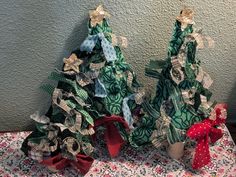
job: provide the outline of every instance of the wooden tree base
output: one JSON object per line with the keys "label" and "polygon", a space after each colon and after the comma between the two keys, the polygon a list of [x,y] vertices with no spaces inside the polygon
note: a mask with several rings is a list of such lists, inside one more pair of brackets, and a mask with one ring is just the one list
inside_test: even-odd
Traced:
{"label": "wooden tree base", "polygon": [[178,143],[170,144],[167,150],[169,156],[174,159],[179,159],[183,156],[184,152],[184,143],[182,142],[176,142]]}

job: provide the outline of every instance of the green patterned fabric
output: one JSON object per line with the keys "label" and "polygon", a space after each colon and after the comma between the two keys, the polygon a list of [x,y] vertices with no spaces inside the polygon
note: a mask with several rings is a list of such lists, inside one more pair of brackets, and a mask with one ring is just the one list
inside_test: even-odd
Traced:
{"label": "green patterned fabric", "polygon": [[134,147],[138,147],[146,144],[151,142],[151,140],[150,138],[152,134],[155,129],[155,123],[157,119],[160,115],[159,112],[156,111],[149,102],[144,101],[142,105],[142,108],[145,114],[145,115],[139,118],[139,123],[137,127],[131,131],[129,138],[129,140],[130,144]]}

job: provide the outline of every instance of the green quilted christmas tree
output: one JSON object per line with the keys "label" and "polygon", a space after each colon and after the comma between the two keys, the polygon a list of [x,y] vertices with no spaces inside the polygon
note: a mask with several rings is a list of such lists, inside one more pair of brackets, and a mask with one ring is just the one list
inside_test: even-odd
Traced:
{"label": "green quilted christmas tree", "polygon": [[[87,92],[91,101],[90,104],[89,113],[94,116],[96,133],[100,130],[104,130],[104,138],[109,152],[112,157],[118,155],[120,148],[128,139],[129,133],[129,129],[133,129],[135,121],[133,119],[133,114],[139,109],[144,93],[140,87],[139,83],[136,81],[136,77],[130,66],[126,61],[121,51],[120,47],[127,47],[127,39],[123,37],[114,35],[109,25],[108,20],[109,14],[103,10],[102,6],[100,6],[95,10],[90,12],[89,34],[78,50],[73,52],[78,56],[84,53],[86,54],[85,61],[80,67],[81,75],[77,76],[77,81],[83,83],[83,87]],[[96,73],[93,75],[89,74],[91,73]]]}
{"label": "green quilted christmas tree", "polygon": [[50,94],[52,98],[52,104],[46,115],[41,115],[35,114],[30,117],[36,122],[36,130],[29,135],[24,142],[21,148],[27,156],[47,166],[52,170],[59,170],[68,165],[76,166],[82,173],[86,173],[92,164],[94,148],[92,144],[92,136],[100,130],[104,132],[104,137],[109,152],[112,157],[118,155],[121,147],[128,139],[129,129],[133,128],[134,121],[132,117],[135,112],[138,112],[144,93],[139,89],[139,85],[136,81],[136,77],[131,69],[130,65],[126,63],[120,47],[127,46],[127,42],[126,38],[112,34],[112,30],[109,25],[107,17],[111,16],[104,11],[102,6],[98,6],[98,8],[90,12],[90,17],[88,27],[88,36],[81,45],[79,49],[72,52],[69,58],[65,58],[62,71],[58,70],[51,73],[48,79],[59,82],[56,88],[51,85],[43,85],[42,88]]}
{"label": "green quilted christmas tree", "polygon": [[143,123],[131,133],[130,140],[136,147],[151,141],[157,147],[167,142],[170,144],[174,144],[180,142],[184,142],[186,139],[186,132],[194,123],[199,122],[208,117],[216,104],[209,101],[212,94],[208,89],[212,83],[210,76],[202,69],[200,61],[195,56],[197,48],[201,48],[204,43],[204,39],[209,42],[209,46],[213,44],[209,37],[205,37],[201,34],[201,30],[197,31],[193,29],[193,11],[185,8],[177,18],[175,23],[171,41],[169,42],[168,51],[168,57],[164,60],[151,60],[145,71],[147,76],[153,77],[159,80],[156,89],[156,94],[153,100],[142,104],[145,114]]}

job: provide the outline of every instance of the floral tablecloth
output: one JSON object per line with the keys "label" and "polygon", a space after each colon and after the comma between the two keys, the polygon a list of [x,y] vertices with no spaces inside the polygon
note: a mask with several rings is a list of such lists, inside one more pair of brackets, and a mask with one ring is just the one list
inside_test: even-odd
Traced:
{"label": "floral tablecloth", "polygon": [[[154,176],[161,176],[172,177],[176,176],[183,177],[202,176],[206,177],[210,176],[213,177],[215,176],[236,177],[236,147],[227,128],[223,126],[224,136],[215,145],[210,147],[212,161],[208,166],[197,171],[191,169],[191,162],[193,149],[190,143],[186,145],[185,154],[181,161],[176,161],[168,157],[164,147],[157,149],[149,145],[139,149],[134,149],[127,145],[122,150],[122,151],[118,157],[113,159],[109,158],[104,144],[100,143],[96,153],[98,157],[94,162],[89,172],[84,176],[93,177],[101,176],[106,177],[118,177],[122,176],[127,177],[138,177],[145,176],[149,177]],[[21,152],[20,148],[23,140],[30,132],[19,132],[15,133],[0,133],[0,177],[15,177],[22,176],[26,177],[30,176],[37,177],[44,177],[48,176],[53,177],[59,176],[74,177],[81,176],[71,166],[62,171],[57,173],[52,173],[45,167],[28,158]]]}

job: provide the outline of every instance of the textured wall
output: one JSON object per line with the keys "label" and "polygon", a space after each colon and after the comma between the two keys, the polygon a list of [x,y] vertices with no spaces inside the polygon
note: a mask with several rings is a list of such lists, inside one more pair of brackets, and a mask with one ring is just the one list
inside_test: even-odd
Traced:
{"label": "textured wall", "polygon": [[236,38],[235,34],[236,30],[236,18],[235,14],[236,4],[236,0],[216,0],[212,1],[204,0],[191,2],[187,0],[183,3],[178,0],[115,0],[111,1],[85,0],[46,1],[40,0],[11,0],[7,1],[0,1],[0,94],[0,130],[9,130],[28,129],[32,127],[32,122],[28,116],[38,110],[42,113],[46,112],[49,105],[50,98],[38,88],[40,85],[47,80],[47,77],[55,67],[61,67],[63,57],[67,57],[71,50],[77,48],[87,34],[86,23],[87,25],[88,10],[93,8],[102,2],[113,16],[110,21],[115,34],[126,36],[129,40],[129,47],[123,50],[128,62],[132,64],[140,79],[147,86],[151,86],[154,90],[156,81],[151,79],[144,78],[144,66],[149,60],[150,56],[156,56],[161,59],[165,58],[166,54],[167,43],[170,38],[174,21],[176,16],[184,4],[194,7],[196,13],[195,18],[196,26],[204,28],[204,33],[211,36],[216,42],[215,49],[204,49],[198,52],[198,57],[202,60],[203,66],[209,73],[215,81],[211,89],[214,94],[213,99],[228,102],[229,106],[229,117],[232,122],[234,113],[236,115],[236,49],[235,45]]}

